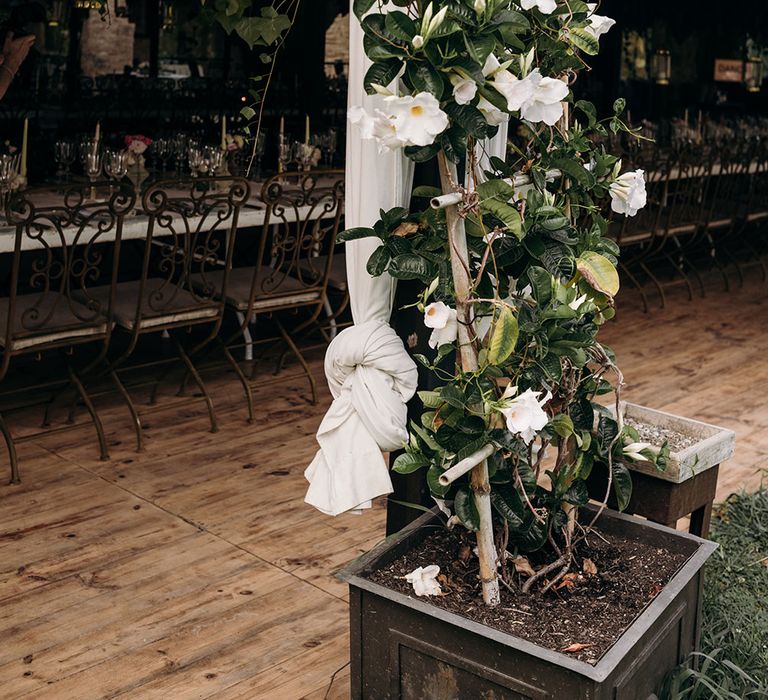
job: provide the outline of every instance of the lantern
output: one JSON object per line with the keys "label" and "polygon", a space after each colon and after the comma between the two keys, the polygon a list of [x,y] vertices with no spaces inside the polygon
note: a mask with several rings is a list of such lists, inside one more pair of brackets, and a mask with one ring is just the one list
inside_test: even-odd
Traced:
{"label": "lantern", "polygon": [[660,49],[655,51],[652,57],[651,68],[651,73],[657,85],[669,85],[672,71],[671,56],[669,50],[664,49]]}
{"label": "lantern", "polygon": [[760,92],[764,76],[763,72],[764,66],[761,58],[752,56],[744,62],[744,81],[747,91],[753,93]]}

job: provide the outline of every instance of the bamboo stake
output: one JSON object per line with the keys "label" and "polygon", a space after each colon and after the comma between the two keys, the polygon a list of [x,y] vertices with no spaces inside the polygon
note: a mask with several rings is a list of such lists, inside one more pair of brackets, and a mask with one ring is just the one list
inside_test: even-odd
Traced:
{"label": "bamboo stake", "polygon": [[[467,373],[478,369],[478,360],[470,337],[471,311],[468,301],[471,285],[468,253],[464,221],[459,215],[457,203],[445,208],[452,270],[455,291],[458,326],[458,339],[462,369]],[[480,520],[479,530],[476,534],[484,604],[493,607],[500,603],[499,585],[497,572],[498,560],[493,534],[489,479],[487,461],[483,459],[470,473],[470,483]],[[438,155],[438,160],[442,189],[445,194],[453,194],[458,181],[457,168],[441,151]]]}
{"label": "bamboo stake", "polygon": [[491,456],[495,451],[495,445],[489,444],[458,463],[441,474],[438,480],[443,487],[448,486],[462,476],[473,469],[479,464]]}

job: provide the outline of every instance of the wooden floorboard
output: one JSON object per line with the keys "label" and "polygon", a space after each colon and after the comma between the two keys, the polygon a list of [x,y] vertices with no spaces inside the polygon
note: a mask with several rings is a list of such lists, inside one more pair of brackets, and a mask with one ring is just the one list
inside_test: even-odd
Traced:
{"label": "wooden floorboard", "polygon": [[[231,373],[208,374],[221,429],[211,434],[203,402],[178,408],[172,385],[161,396],[165,409],[147,418],[146,451],[136,453],[128,413],[113,395],[96,400],[108,431],[110,460],[99,461],[91,426],[20,445],[22,485],[0,487],[0,699],[52,700],[114,698],[337,700],[348,697],[349,671],[346,590],[333,576],[335,570],[382,539],[385,513],[382,501],[363,514],[329,518],[305,506],[303,471],[317,449],[313,435],[331,399],[322,379],[322,354],[311,357],[321,390],[318,406],[309,405],[307,381],[297,377],[255,391],[256,421],[248,425],[240,390]],[[718,496],[758,485],[768,464],[768,360],[765,356],[768,287],[752,279],[744,289],[725,294],[713,284],[705,300],[671,297],[667,309],[644,314],[631,293],[619,300],[618,320],[607,325],[603,340],[615,349],[626,378],[624,398],[733,428],[737,433],[737,454],[722,468]],[[27,410],[11,423],[23,431],[35,429],[37,415]]]}

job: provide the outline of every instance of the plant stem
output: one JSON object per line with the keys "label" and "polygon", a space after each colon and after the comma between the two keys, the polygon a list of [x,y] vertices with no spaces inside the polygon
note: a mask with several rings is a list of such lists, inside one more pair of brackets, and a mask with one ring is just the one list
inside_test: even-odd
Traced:
{"label": "plant stem", "polygon": [[[457,204],[445,208],[458,323],[458,341],[462,368],[464,372],[475,372],[478,368],[478,360],[470,332],[472,318],[471,305],[468,301],[471,290],[469,259],[464,221],[460,216]],[[470,483],[476,507],[479,513],[480,525],[476,535],[484,604],[493,607],[500,603],[498,575],[498,557],[494,540],[487,461],[483,460],[470,473]],[[437,155],[443,194],[453,193],[458,182],[457,166],[441,152]]]}

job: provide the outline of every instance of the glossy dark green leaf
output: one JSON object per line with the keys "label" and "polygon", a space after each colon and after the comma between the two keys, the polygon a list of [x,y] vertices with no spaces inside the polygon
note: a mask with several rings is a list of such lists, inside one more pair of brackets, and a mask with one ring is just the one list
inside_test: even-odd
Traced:
{"label": "glossy dark green leaf", "polygon": [[632,488],[633,488],[631,475],[628,469],[620,462],[614,461],[612,465],[612,487],[616,498],[619,511],[624,511],[629,504],[632,494]]}
{"label": "glossy dark green leaf", "polygon": [[339,242],[343,242],[353,240],[376,236],[374,229],[365,227],[357,227],[343,231],[338,234],[337,239]]}
{"label": "glossy dark green leaf", "polygon": [[400,474],[409,474],[429,465],[429,461],[424,456],[412,454],[406,452],[399,455],[395,460],[392,467],[392,470]]}
{"label": "glossy dark green leaf", "polygon": [[402,62],[397,59],[390,59],[390,60],[372,63],[365,76],[364,81],[365,88],[368,94],[374,94],[376,92],[372,86],[374,84],[380,85],[385,87],[393,81],[399,72],[402,66]]}
{"label": "glossy dark green leaf", "polygon": [[373,252],[368,261],[366,267],[369,274],[374,277],[381,275],[386,269],[390,259],[390,254],[388,249],[384,246],[381,246]]}
{"label": "glossy dark green leaf", "polygon": [[463,487],[458,490],[454,500],[454,507],[456,514],[467,529],[471,531],[475,531],[479,530],[480,524],[480,518],[474,500],[473,496],[468,488]]}
{"label": "glossy dark green leaf", "polygon": [[400,11],[389,11],[386,16],[385,23],[386,29],[395,37],[403,41],[410,42],[418,32],[417,26],[413,20],[404,13]]}

